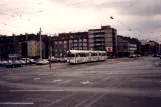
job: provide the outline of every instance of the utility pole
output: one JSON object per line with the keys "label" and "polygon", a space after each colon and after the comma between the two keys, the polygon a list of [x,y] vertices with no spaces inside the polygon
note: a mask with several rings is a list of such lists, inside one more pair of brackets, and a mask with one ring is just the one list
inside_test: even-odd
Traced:
{"label": "utility pole", "polygon": [[49,67],[51,70],[51,62],[52,50],[51,43],[51,39],[50,37],[49,44],[49,49],[50,53],[49,51],[50,56],[49,63]]}
{"label": "utility pole", "polygon": [[41,32],[42,34],[41,27],[39,32],[40,38],[40,61],[42,58],[42,44],[41,46],[42,39],[41,41],[42,37],[41,39]]}

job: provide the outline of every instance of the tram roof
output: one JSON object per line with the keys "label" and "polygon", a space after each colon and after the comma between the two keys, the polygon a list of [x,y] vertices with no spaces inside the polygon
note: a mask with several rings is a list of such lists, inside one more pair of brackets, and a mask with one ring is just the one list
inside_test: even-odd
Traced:
{"label": "tram roof", "polygon": [[86,50],[70,50],[67,52],[76,53],[106,53],[106,51],[98,51]]}

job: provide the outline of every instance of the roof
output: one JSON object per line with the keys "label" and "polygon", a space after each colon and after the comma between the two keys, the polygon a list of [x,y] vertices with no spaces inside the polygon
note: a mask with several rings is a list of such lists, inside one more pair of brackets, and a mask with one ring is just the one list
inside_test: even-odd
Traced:
{"label": "roof", "polygon": [[74,53],[106,53],[106,51],[97,51],[85,50],[70,50],[67,52]]}

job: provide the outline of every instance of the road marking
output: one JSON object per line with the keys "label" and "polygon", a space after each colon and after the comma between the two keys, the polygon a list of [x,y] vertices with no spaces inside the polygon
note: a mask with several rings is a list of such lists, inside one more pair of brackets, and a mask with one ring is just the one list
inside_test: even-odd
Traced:
{"label": "road marking", "polygon": [[65,90],[63,90],[59,89],[61,90],[10,90],[10,92],[61,92]]}
{"label": "road marking", "polygon": [[63,82],[56,85],[53,86],[58,86],[64,84],[71,82],[73,80],[69,80],[64,82]]}
{"label": "road marking", "polygon": [[96,99],[92,101],[92,102],[85,106],[85,107],[89,107],[102,98],[107,94],[104,94],[102,95]]}
{"label": "road marking", "polygon": [[94,94],[96,95],[91,96],[88,98],[84,100],[76,105],[75,106],[75,107],[79,107],[84,103],[98,95],[99,94]]}
{"label": "road marking", "polygon": [[71,94],[61,99],[56,100],[56,101],[49,104],[44,107],[48,107],[54,104],[66,99],[72,96],[77,94],[78,93],[75,93]]}
{"label": "road marking", "polygon": [[40,78],[34,78],[34,80],[40,80]]}
{"label": "road marking", "polygon": [[0,102],[0,105],[33,105],[35,103],[31,102]]}
{"label": "road marking", "polygon": [[61,82],[63,80],[60,79],[52,81],[55,83],[56,82]]}
{"label": "road marking", "polygon": [[92,82],[88,81],[84,81],[86,82],[80,82],[80,83],[85,85],[86,84],[92,84]]}

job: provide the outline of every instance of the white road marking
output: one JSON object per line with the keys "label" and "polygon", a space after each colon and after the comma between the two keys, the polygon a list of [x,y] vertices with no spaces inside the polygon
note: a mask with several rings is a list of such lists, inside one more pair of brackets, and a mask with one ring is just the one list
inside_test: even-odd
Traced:
{"label": "white road marking", "polygon": [[88,100],[93,98],[98,95],[96,93],[94,96],[90,96],[90,97],[84,100],[76,105],[75,106],[75,107],[79,107],[84,103],[88,101]]}
{"label": "white road marking", "polygon": [[56,82],[61,82],[63,80],[60,79],[52,81],[55,83]]}
{"label": "white road marking", "polygon": [[92,84],[92,82],[88,81],[84,81],[86,82],[80,82],[80,83],[85,85],[86,84]]}
{"label": "white road marking", "polygon": [[94,100],[92,102],[85,106],[85,107],[89,107],[102,98],[107,94],[104,94]]}
{"label": "white road marking", "polygon": [[65,97],[64,97],[61,99],[56,100],[56,101],[49,104],[44,107],[48,107],[55,104],[56,103],[61,102],[61,101],[66,99],[77,94],[78,93],[74,93],[69,95]]}
{"label": "white road marking", "polygon": [[10,90],[10,92],[61,92],[65,90],[63,90],[59,89],[61,90]]}
{"label": "white road marking", "polygon": [[34,78],[34,80],[40,80],[40,78]]}
{"label": "white road marking", "polygon": [[0,105],[33,105],[35,103],[31,102],[0,102]]}
{"label": "white road marking", "polygon": [[56,85],[53,86],[58,86],[64,84],[71,82],[73,80],[69,80],[64,82],[63,82]]}

